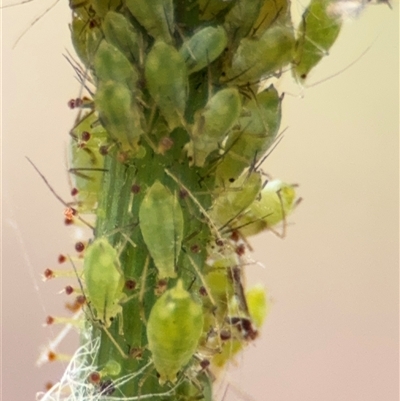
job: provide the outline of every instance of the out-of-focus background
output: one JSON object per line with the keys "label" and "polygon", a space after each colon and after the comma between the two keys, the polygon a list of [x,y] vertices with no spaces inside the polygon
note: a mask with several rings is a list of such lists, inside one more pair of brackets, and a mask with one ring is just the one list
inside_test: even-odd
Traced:
{"label": "out-of-focus background", "polygon": [[[399,349],[398,321],[399,209],[398,197],[399,47],[399,9],[396,1],[391,11],[386,5],[371,6],[357,19],[346,24],[336,45],[309,80],[309,85],[334,75],[353,62],[367,49],[361,58],[342,73],[302,92],[299,87],[290,86],[285,97],[282,129],[287,127],[283,141],[265,162],[264,170],[274,177],[299,184],[298,193],[305,199],[290,218],[287,236],[284,241],[269,233],[252,239],[255,251],[251,256],[265,266],[251,265],[246,267],[250,283],[261,282],[266,286],[272,301],[272,308],[259,339],[237,358],[239,367],[230,369],[218,395],[226,401],[246,400],[273,401],[397,401],[399,397],[398,375]],[[4,400],[32,400],[47,381],[56,382],[63,369],[61,362],[35,368],[40,348],[53,338],[60,328],[43,328],[42,324],[48,314],[63,315],[66,296],[57,293],[68,281],[57,280],[45,283],[40,280],[44,268],[56,266],[58,253],[73,252],[74,229],[63,226],[63,207],[48,190],[24,157],[31,157],[61,197],[69,199],[66,153],[69,131],[76,113],[68,109],[66,101],[78,95],[78,86],[71,68],[62,55],[71,49],[68,26],[70,11],[63,0],[29,30],[13,50],[13,45],[19,36],[51,3],[35,1],[25,5],[3,10],[2,50],[3,54],[2,110],[3,146],[2,215],[3,231],[2,254],[2,394]],[[71,333],[60,346],[60,351],[72,352],[77,342],[77,334]]]}

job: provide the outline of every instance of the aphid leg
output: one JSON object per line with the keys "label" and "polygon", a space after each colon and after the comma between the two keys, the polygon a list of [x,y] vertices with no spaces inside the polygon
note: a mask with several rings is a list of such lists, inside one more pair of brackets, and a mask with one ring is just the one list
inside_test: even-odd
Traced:
{"label": "aphid leg", "polygon": [[146,258],[145,264],[142,273],[140,290],[139,295],[139,306],[140,310],[139,312],[144,325],[147,325],[147,320],[145,314],[143,303],[144,298],[146,289],[146,282],[148,270],[150,260],[150,256],[149,254]]}
{"label": "aphid leg", "polygon": [[115,347],[119,352],[124,359],[129,359],[129,355],[126,354],[122,349],[118,343],[105,326],[100,322],[102,330],[104,331],[111,341]]}

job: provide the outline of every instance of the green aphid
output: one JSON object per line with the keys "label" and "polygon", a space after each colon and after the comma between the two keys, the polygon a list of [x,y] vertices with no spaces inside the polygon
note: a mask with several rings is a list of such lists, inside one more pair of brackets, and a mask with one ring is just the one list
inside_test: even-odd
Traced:
{"label": "green aphid", "polygon": [[93,60],[101,41],[103,37],[103,34],[100,28],[97,26],[90,27],[90,18],[82,18],[77,15],[73,17],[72,23],[70,26],[72,43],[77,54],[82,61],[86,67],[90,68],[92,66]]}
{"label": "green aphid", "polygon": [[257,234],[265,230],[272,229],[276,225],[281,222],[285,223],[286,218],[293,210],[296,204],[296,193],[293,185],[286,184],[279,180],[272,180],[262,189],[260,198],[255,200],[247,210],[240,216],[235,223],[243,236],[248,236]]}
{"label": "green aphid", "polygon": [[242,39],[237,50],[234,54],[231,67],[227,69],[224,76],[220,81],[237,84],[257,83],[261,78],[272,74],[280,70],[291,61],[293,57],[294,37],[292,28],[276,24],[267,30],[257,40],[249,37]]}
{"label": "green aphid", "polygon": [[168,43],[172,43],[172,34],[175,28],[174,15],[174,8],[172,0],[126,0],[126,5],[131,13],[153,38],[161,40]]}
{"label": "green aphid", "polygon": [[329,5],[333,2],[330,0],[312,0],[302,16],[302,21],[300,24],[296,46],[295,57],[293,62],[294,66],[293,72],[296,79],[303,81],[306,79],[311,69],[317,65],[324,56],[328,55],[329,50],[338,37],[341,27],[341,19],[329,12]]}
{"label": "green aphid", "polygon": [[152,354],[153,361],[156,369],[160,376],[160,384],[162,385],[168,381],[175,383],[177,373],[188,364],[196,351],[203,328],[203,314],[201,305],[192,298],[190,293],[183,288],[183,284],[180,279],[174,288],[168,290],[156,301],[151,310],[147,325],[147,330],[148,346]]}
{"label": "green aphid", "polygon": [[126,296],[123,291],[125,281],[122,272],[117,252],[111,245],[106,238],[97,238],[88,246],[85,252],[83,274],[85,285],[85,292],[90,302],[90,306],[96,318],[107,328],[111,325],[113,319],[122,313],[122,308],[121,303]]}
{"label": "green aphid", "polygon": [[[92,212],[96,207],[103,177],[104,156],[100,155],[100,148],[106,141],[107,134],[103,127],[98,122],[98,117],[92,112],[85,115],[75,128],[71,131],[70,150],[70,171],[74,187],[78,190],[76,197],[80,213]],[[88,133],[89,139],[86,138]]]}
{"label": "green aphid", "polygon": [[223,191],[222,194],[217,197],[209,213],[212,219],[222,227],[232,222],[248,208],[260,193],[262,182],[260,174],[257,172],[252,172],[250,173],[244,172],[241,177]]}
{"label": "green aphid", "polygon": [[94,59],[94,72],[99,83],[110,81],[118,82],[128,87],[132,92],[135,89],[138,78],[138,74],[136,70],[122,52],[105,40],[102,40],[99,46]]}
{"label": "green aphid", "polygon": [[185,111],[188,95],[188,74],[186,64],[182,56],[174,47],[163,42],[158,42],[154,44],[145,61],[145,76],[149,93],[159,108],[161,113],[167,122],[170,130],[182,125],[183,116]]}
{"label": "green aphid", "polygon": [[103,22],[102,27],[105,38],[107,42],[119,49],[131,63],[139,61],[139,42],[138,35],[131,24],[123,14],[111,11],[106,14]]}
{"label": "green aphid", "polygon": [[224,26],[227,31],[229,36],[233,38],[235,43],[237,43],[243,38],[251,34],[251,30],[255,22],[259,15],[264,0],[254,0],[250,1],[246,0],[237,0],[232,7],[225,17],[225,22]]}
{"label": "green aphid", "polygon": [[218,149],[228,132],[239,117],[242,106],[240,95],[236,88],[227,88],[219,91],[209,100],[203,110],[197,112],[195,116],[195,120],[192,132],[192,141],[188,146],[188,156],[193,158],[194,165],[201,167],[204,166],[207,156],[212,152]]}
{"label": "green aphid", "polygon": [[281,119],[281,105],[282,99],[275,88],[271,85],[268,89],[258,94],[253,98],[244,106],[240,117],[235,125],[235,129],[230,132],[224,147],[225,151],[222,160],[218,165],[216,172],[216,181],[219,186],[225,186],[230,182],[241,174],[243,170],[258,162],[273,143],[279,130]]}
{"label": "green aphid", "polygon": [[160,279],[173,278],[177,276],[175,268],[181,249],[183,235],[184,223],[183,214],[177,196],[171,193],[172,192],[157,180],[148,190],[140,206],[139,215],[140,228],[145,242],[158,271],[158,275]]}
{"label": "green aphid", "polygon": [[200,70],[205,67],[217,58],[222,53],[226,46],[228,40],[226,32],[222,26],[214,27],[209,26],[200,30],[192,36],[189,40],[185,41],[180,50],[180,52],[186,63],[188,68],[189,74]]}
{"label": "green aphid", "polygon": [[125,85],[121,83],[113,81],[108,81],[99,85],[94,98],[96,109],[98,111],[101,122],[112,139],[116,141],[122,151],[135,155],[139,150],[138,142],[143,131],[141,127],[141,113],[138,105],[132,95],[132,91]]}

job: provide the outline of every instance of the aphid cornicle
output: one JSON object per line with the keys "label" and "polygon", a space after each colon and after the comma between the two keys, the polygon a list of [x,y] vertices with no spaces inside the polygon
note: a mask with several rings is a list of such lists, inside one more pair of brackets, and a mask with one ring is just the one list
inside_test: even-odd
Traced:
{"label": "aphid cornicle", "polygon": [[102,322],[107,329],[110,326],[113,318],[122,313],[122,307],[120,303],[126,296],[123,291],[124,285],[124,278],[121,269],[117,252],[105,237],[95,239],[88,247],[85,252],[83,273],[85,284],[85,291],[96,319]]}
{"label": "aphid cornicle", "polygon": [[178,372],[187,365],[195,352],[203,329],[203,313],[201,305],[192,298],[189,292],[183,288],[183,283],[180,279],[174,288],[167,290],[156,302],[152,307],[148,321],[147,330],[148,346],[152,354],[153,361],[156,369],[160,376],[160,385],[168,381],[174,383]]}
{"label": "aphid cornicle", "polygon": [[150,254],[157,268],[160,279],[176,277],[175,265],[178,259],[182,243],[184,223],[183,214],[177,198],[170,190],[157,180],[148,190],[143,200],[139,210],[140,229]]}

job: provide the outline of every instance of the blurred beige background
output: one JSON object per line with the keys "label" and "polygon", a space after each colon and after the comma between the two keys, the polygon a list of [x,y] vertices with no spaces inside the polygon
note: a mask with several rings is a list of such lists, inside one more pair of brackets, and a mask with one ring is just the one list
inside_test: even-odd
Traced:
{"label": "blurred beige background", "polygon": [[[299,87],[291,86],[284,102],[285,119],[281,128],[288,127],[283,141],[265,163],[264,169],[271,175],[300,185],[299,193],[305,200],[289,220],[291,224],[285,241],[267,233],[252,240],[256,252],[251,256],[265,264],[264,268],[257,265],[247,267],[250,282],[264,282],[273,300],[273,306],[260,339],[238,358],[240,367],[229,372],[225,381],[230,384],[224,400],[292,401],[398,401],[398,277],[399,213],[398,192],[399,52],[398,29],[399,10],[397,2],[392,11],[386,6],[372,6],[357,20],[346,25],[336,46],[310,79],[311,84],[339,72],[370,47],[362,58],[340,75],[307,90],[301,99]],[[11,49],[18,36],[48,5],[38,1],[3,11],[3,80],[2,84],[3,168],[2,193],[3,202],[2,339],[2,394],[4,400],[33,400],[46,381],[56,381],[63,369],[59,363],[36,369],[35,362],[41,346],[51,339],[59,329],[42,328],[46,314],[63,315],[64,295],[56,294],[65,283],[60,281],[42,283],[40,276],[44,268],[55,266],[58,253],[72,251],[73,229],[63,226],[62,207],[45,186],[24,157],[29,156],[38,166],[60,195],[68,199],[68,186],[65,157],[68,135],[75,113],[67,108],[67,101],[78,94],[78,87],[71,69],[62,56],[70,48],[67,24],[70,16],[66,2],[62,1],[26,34],[15,49]],[[72,333],[59,350],[72,351],[78,337]]]}

